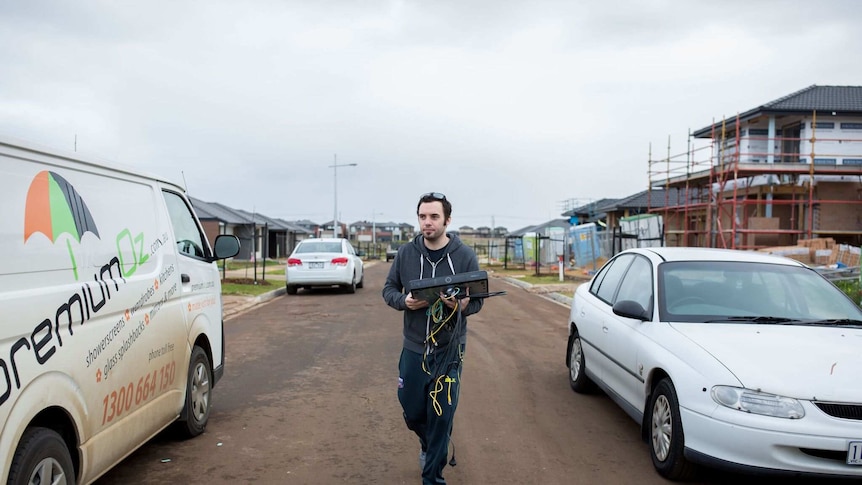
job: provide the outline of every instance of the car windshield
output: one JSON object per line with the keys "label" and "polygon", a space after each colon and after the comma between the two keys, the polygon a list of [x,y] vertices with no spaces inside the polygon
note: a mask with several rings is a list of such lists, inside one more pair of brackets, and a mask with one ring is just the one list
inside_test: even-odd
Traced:
{"label": "car windshield", "polygon": [[336,242],[316,241],[307,241],[302,243],[296,248],[296,253],[342,253],[342,246],[341,242],[335,241]]}
{"label": "car windshield", "polygon": [[669,262],[661,264],[658,273],[660,318],[664,321],[681,322],[786,324],[824,324],[838,322],[859,322],[862,318],[862,310],[828,281],[810,268],[765,263],[720,261],[690,261],[686,262]]}

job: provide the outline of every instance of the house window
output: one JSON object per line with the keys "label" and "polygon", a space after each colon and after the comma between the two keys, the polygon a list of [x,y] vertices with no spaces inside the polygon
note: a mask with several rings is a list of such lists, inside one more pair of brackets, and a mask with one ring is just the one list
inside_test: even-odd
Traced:
{"label": "house window", "polygon": [[833,158],[814,158],[814,164],[817,165],[836,165],[837,163],[837,159]]}
{"label": "house window", "polygon": [[862,159],[852,159],[844,158],[842,162],[843,165],[851,165],[858,166],[862,165]]}
{"label": "house window", "polygon": [[850,130],[862,130],[862,123],[845,122],[841,122],[840,125],[841,129]]}
{"label": "house window", "polygon": [[817,122],[815,123],[814,124],[814,128],[817,129],[834,129],[836,123],[832,122]]}
{"label": "house window", "polygon": [[800,146],[801,124],[793,124],[781,128],[781,135],[783,138],[781,141],[781,153],[782,151],[781,162],[786,163],[804,162],[798,158],[800,153]]}

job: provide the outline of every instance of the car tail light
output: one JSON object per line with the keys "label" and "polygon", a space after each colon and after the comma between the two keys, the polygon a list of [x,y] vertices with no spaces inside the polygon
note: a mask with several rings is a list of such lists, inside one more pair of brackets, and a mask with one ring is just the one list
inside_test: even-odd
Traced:
{"label": "car tail light", "polygon": [[340,266],[346,266],[348,262],[348,258],[344,257],[336,257],[338,258],[333,258],[331,262],[333,265]]}
{"label": "car tail light", "polygon": [[303,264],[302,263],[301,259],[295,258],[289,258],[287,262],[288,267],[300,266]]}

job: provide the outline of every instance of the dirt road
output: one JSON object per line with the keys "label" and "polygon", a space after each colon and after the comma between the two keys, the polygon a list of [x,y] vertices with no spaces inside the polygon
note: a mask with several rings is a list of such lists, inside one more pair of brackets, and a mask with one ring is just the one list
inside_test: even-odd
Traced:
{"label": "dirt road", "polygon": [[[382,283],[390,264],[380,263],[367,269],[364,288],[351,295],[333,291],[301,292],[294,296],[283,296],[227,321],[227,372],[214,391],[215,406],[206,434],[189,441],[176,441],[166,434],[156,437],[100,480],[101,485],[128,483],[284,483],[295,484],[376,483],[386,484],[419,483],[418,442],[404,425],[396,395],[398,358],[401,344],[401,314],[385,306],[381,297]],[[458,464],[444,470],[448,483],[463,484],[667,483],[652,470],[647,445],[640,440],[637,425],[603,395],[578,396],[569,389],[564,364],[568,308],[500,280],[491,280],[491,291],[508,290],[508,295],[490,299],[481,313],[470,317],[462,392],[453,437]],[[723,478],[712,478],[712,483],[724,483]]]}

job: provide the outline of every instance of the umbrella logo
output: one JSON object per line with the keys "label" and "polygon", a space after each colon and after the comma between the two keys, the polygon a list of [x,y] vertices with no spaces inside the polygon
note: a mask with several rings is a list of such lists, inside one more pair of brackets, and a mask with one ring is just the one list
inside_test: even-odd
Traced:
{"label": "umbrella logo", "polygon": [[25,229],[24,233],[25,243],[34,233],[42,233],[54,243],[62,234],[69,233],[78,243],[85,232],[90,232],[99,237],[98,231],[88,208],[81,197],[70,183],[57,173],[50,171],[42,171],[35,176],[28,190],[25,212]]}
{"label": "umbrella logo", "polygon": [[[85,232],[90,232],[99,238],[99,233],[88,207],[72,185],[57,173],[50,171],[41,171],[34,178],[28,190],[25,210],[24,237],[25,243],[34,233],[41,233],[54,243],[64,234],[68,234],[79,243]],[[78,279],[77,266],[69,238],[65,241],[70,258],[75,279]]]}

